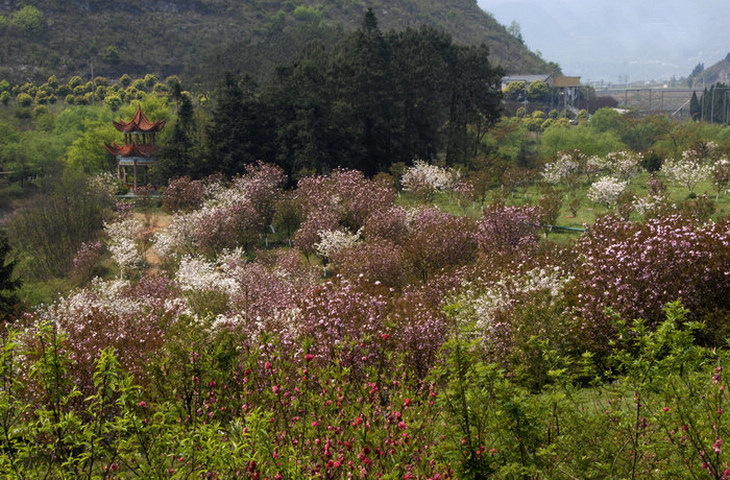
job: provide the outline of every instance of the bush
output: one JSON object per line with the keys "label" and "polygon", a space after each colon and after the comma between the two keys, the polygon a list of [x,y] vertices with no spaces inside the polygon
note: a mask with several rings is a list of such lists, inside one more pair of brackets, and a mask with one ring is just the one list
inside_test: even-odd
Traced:
{"label": "bush", "polygon": [[609,306],[623,318],[644,318],[649,327],[655,327],[662,318],[664,305],[671,301],[680,300],[698,316],[730,308],[730,298],[726,293],[730,287],[730,278],[724,273],[730,270],[730,250],[726,247],[730,241],[730,230],[728,221],[704,224],[679,215],[648,219],[646,223],[630,222],[611,216],[603,217],[587,230],[575,246],[580,263],[575,274],[576,278],[569,288],[573,307],[581,319],[583,333],[595,351],[606,351],[606,340],[616,333],[606,310]]}
{"label": "bush", "polygon": [[21,257],[27,262],[28,273],[37,278],[43,278],[50,275],[61,277],[66,275],[71,269],[73,259],[82,243],[93,239],[97,236],[102,227],[104,216],[110,206],[107,197],[89,191],[84,183],[79,180],[65,180],[58,185],[58,190],[47,194],[40,194],[27,201],[22,211],[11,220],[8,227],[8,232]]}
{"label": "bush", "polygon": [[16,98],[17,101],[20,107],[28,107],[33,103],[33,99],[29,94],[25,93],[20,93]]}
{"label": "bush", "polygon": [[162,205],[165,210],[169,212],[174,212],[178,210],[191,210],[201,208],[205,193],[205,187],[203,182],[199,180],[194,181],[187,177],[180,178],[171,180],[162,195]]}
{"label": "bush", "polygon": [[43,13],[34,6],[26,5],[12,15],[12,24],[25,33],[32,34],[36,34],[40,33],[44,25],[44,20]]}

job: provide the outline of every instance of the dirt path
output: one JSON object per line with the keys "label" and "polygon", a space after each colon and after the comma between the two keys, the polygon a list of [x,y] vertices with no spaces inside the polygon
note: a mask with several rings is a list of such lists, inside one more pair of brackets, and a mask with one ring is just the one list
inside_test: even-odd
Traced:
{"label": "dirt path", "polygon": [[[141,221],[144,227],[141,233],[144,237],[151,238],[155,233],[168,227],[172,217],[168,214],[156,211],[149,214],[139,212],[135,212],[134,217]],[[156,273],[160,271],[161,261],[154,249],[152,243],[148,243],[148,246],[143,253],[146,262],[151,273]]]}

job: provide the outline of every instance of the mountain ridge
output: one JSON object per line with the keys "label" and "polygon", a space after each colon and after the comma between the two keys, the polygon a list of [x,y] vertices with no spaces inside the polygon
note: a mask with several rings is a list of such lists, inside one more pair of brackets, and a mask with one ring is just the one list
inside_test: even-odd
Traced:
{"label": "mountain ridge", "polygon": [[372,7],[382,31],[416,28],[423,24],[439,27],[451,34],[456,42],[467,44],[485,43],[490,49],[490,61],[513,73],[541,73],[555,68],[526,47],[472,0],[397,0],[387,3],[352,0],[330,0],[321,2],[294,0],[279,2],[258,0],[242,3],[225,0],[162,0],[114,2],[107,0],[38,0],[31,2],[4,1],[0,6],[0,76],[17,82],[42,80],[53,74],[61,78],[77,75],[90,77],[92,68],[95,74],[114,78],[124,73],[137,74],[178,75],[187,80],[207,85],[224,70],[238,71],[263,81],[278,65],[289,62],[313,40],[332,45],[346,33],[358,28],[367,9]]}

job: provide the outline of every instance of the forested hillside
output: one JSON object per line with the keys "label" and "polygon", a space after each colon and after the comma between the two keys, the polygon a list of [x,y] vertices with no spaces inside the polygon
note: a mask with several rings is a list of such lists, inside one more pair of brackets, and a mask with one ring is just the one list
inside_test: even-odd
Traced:
{"label": "forested hillside", "polygon": [[359,27],[365,12],[371,6],[384,32],[423,25],[437,26],[452,34],[456,42],[476,45],[484,42],[489,47],[492,61],[510,72],[528,73],[545,71],[552,67],[527,49],[472,0],[400,0],[384,3],[374,3],[358,0],[317,2],[305,0],[234,2],[230,0],[125,1],[93,0],[36,0],[28,2],[7,1],[0,4],[0,77],[16,82],[43,80],[53,73],[62,79],[76,75],[89,78],[91,74],[117,78],[123,74],[140,75],[151,73],[163,76],[174,74],[207,85],[215,82],[227,70],[250,74],[255,80],[264,80],[280,63],[287,63],[304,47],[316,39],[326,46],[332,45],[346,33]]}

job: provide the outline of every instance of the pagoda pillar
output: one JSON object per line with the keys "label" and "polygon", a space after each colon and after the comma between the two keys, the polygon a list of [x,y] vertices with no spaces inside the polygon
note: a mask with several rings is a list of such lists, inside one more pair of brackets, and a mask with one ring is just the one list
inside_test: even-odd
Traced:
{"label": "pagoda pillar", "polygon": [[134,162],[133,171],[134,178],[133,181],[134,189],[136,192],[138,185],[138,176],[137,161],[135,158]]}

